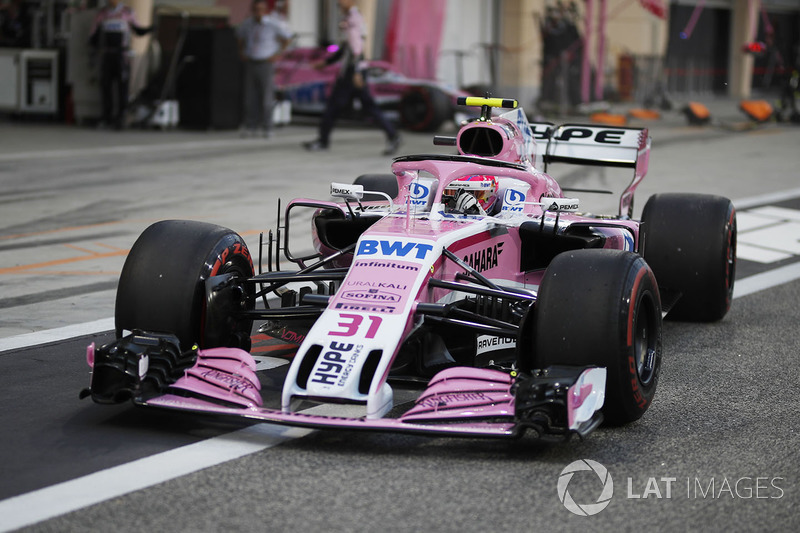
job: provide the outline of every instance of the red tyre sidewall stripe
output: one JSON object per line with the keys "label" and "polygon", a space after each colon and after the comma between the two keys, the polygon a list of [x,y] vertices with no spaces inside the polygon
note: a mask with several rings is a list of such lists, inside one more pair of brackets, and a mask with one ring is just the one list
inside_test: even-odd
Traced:
{"label": "red tyre sidewall stripe", "polygon": [[637,304],[639,291],[639,286],[642,280],[647,273],[647,268],[640,268],[637,274],[633,284],[631,299],[629,306],[627,321],[627,346],[631,348],[633,340],[633,331],[634,311]]}

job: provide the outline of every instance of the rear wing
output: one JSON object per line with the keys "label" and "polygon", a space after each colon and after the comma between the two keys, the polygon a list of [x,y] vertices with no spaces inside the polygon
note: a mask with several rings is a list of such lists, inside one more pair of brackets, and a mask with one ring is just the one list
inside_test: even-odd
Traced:
{"label": "rear wing", "polygon": [[633,196],[636,188],[646,174],[648,169],[651,140],[647,128],[616,127],[578,124],[567,124],[558,126],[548,123],[530,123],[537,144],[547,146],[543,155],[546,173],[549,163],[564,163],[629,168],[635,169],[633,179],[620,197],[620,216],[632,217],[633,207]]}

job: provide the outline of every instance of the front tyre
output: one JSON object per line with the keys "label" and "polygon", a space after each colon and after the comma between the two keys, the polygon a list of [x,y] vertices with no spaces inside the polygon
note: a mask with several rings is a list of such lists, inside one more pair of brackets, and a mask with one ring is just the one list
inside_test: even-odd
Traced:
{"label": "front tyre", "polygon": [[[125,330],[140,330],[175,334],[180,341],[182,349],[187,351],[194,343],[204,348],[220,346],[236,347],[249,350],[252,320],[236,317],[237,312],[254,308],[253,289],[242,282],[253,275],[252,260],[246,244],[238,234],[224,227],[195,221],[169,220],[155,223],[146,229],[134,244],[123,267],[117,291],[115,314],[116,334],[120,338]],[[214,298],[214,306],[226,312],[208,313],[205,284],[209,278],[228,274],[230,278],[224,291]]]}
{"label": "front tyre", "polygon": [[603,411],[605,420],[612,424],[625,424],[639,419],[649,407],[653,399],[659,375],[662,355],[660,298],[654,275],[644,260],[634,253],[612,250],[579,250],[560,254],[549,265],[541,284],[535,308],[535,368],[545,368],[552,365],[598,366],[607,368],[606,396]]}

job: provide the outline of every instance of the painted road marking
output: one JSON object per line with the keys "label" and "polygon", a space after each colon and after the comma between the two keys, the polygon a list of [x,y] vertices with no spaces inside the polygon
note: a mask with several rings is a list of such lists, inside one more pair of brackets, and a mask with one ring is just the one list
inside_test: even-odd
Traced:
{"label": "painted road marking", "polygon": [[249,427],[104,470],[92,474],[4,500],[0,502],[0,514],[3,518],[0,530],[4,532],[20,528],[164,482],[213,466],[273,447],[285,441],[302,437],[312,432],[308,429],[283,427],[269,424],[257,424]]}
{"label": "painted road marking", "polygon": [[[228,139],[193,141],[152,144],[141,144],[117,146],[105,146],[94,148],[82,148],[58,150],[49,150],[0,154],[0,161],[12,161],[37,160],[66,157],[73,158],[88,158],[100,154],[107,155],[111,154],[120,155],[130,154],[136,155],[145,150],[149,153],[167,153],[179,150],[191,150],[221,148],[231,148],[249,145],[260,146],[262,141],[258,139],[252,140],[236,138],[237,139]],[[301,137],[296,134],[281,134],[281,139],[293,139]]]}
{"label": "painted road marking", "polygon": [[788,265],[744,278],[740,280],[736,280],[734,287],[734,299],[758,292],[800,279],[800,262]]}
{"label": "painted road marking", "polygon": [[772,217],[761,216],[750,211],[738,211],[736,216],[737,222],[737,228],[740,233],[752,231],[769,227],[775,223],[775,219]]}
{"label": "painted road marking", "polygon": [[0,275],[8,274],[27,273],[29,271],[47,267],[58,266],[79,262],[107,258],[111,257],[126,256],[130,250],[116,249],[112,251],[103,253],[91,253],[88,255],[84,255],[36,263],[24,265],[18,265],[11,267],[0,268]]}
{"label": "painted road marking", "polygon": [[759,246],[754,246],[744,243],[739,243],[737,246],[737,258],[765,264],[767,264],[776,262],[791,258],[791,254],[786,253],[774,250],[766,249]]}
{"label": "painted road marking", "polygon": [[774,192],[748,198],[733,201],[734,205],[738,211],[754,207],[766,205],[771,203],[780,202],[800,197],[800,188]]}
{"label": "painted road marking", "polygon": [[286,365],[290,362],[286,359],[282,359],[261,355],[252,355],[252,357],[256,363],[256,372],[260,371],[267,370],[275,368]]}
{"label": "painted road marking", "polygon": [[738,229],[737,248],[737,258],[765,264],[781,261],[800,255],[800,210],[774,206],[764,206],[743,211],[737,212],[737,225]]}
{"label": "painted road marking", "polygon": [[765,217],[770,217],[776,219],[792,220],[793,221],[800,222],[800,210],[775,206],[765,206],[748,210],[747,212]]}
{"label": "painted road marking", "polygon": [[66,340],[82,336],[96,334],[115,330],[115,323],[113,318],[106,318],[90,322],[18,335],[0,339],[0,352],[19,349]]}

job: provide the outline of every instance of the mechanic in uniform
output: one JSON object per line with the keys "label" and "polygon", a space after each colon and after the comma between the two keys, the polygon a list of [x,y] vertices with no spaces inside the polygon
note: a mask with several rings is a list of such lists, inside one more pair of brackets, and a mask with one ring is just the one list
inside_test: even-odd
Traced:
{"label": "mechanic in uniform", "polygon": [[251,8],[252,16],[244,20],[237,28],[236,32],[239,45],[240,57],[244,63],[244,123],[242,129],[242,136],[254,135],[258,129],[262,128],[264,137],[270,138],[273,133],[274,79],[274,64],[290,43],[292,35],[286,23],[277,16],[268,12],[267,0],[253,0]]}
{"label": "mechanic in uniform", "polygon": [[320,69],[341,60],[342,64],[326,104],[326,108],[321,121],[318,138],[303,144],[309,151],[328,150],[331,130],[340,113],[348,106],[354,97],[360,100],[363,111],[374,119],[386,134],[387,142],[383,155],[393,155],[400,146],[400,136],[392,125],[385,117],[372,96],[366,82],[364,70],[364,46],[365,30],[363,18],[355,4],[355,0],[339,0],[339,5],[345,16],[340,26],[344,30],[346,38],[337,51],[329,57],[314,64],[315,68]]}
{"label": "mechanic in uniform", "polygon": [[102,125],[113,125],[118,129],[123,129],[126,124],[125,114],[128,102],[130,71],[130,56],[131,32],[141,36],[151,32],[153,27],[143,27],[138,24],[132,9],[122,4],[121,0],[107,0],[107,5],[99,11],[95,17],[90,33],[90,45],[99,51],[101,86],[102,116]]}

